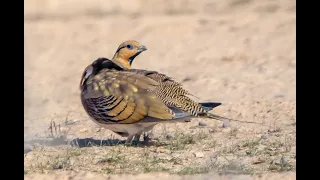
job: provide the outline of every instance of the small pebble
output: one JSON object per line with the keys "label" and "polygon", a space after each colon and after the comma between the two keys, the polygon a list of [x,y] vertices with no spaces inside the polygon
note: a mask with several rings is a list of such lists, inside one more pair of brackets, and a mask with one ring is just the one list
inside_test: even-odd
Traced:
{"label": "small pebble", "polygon": [[209,131],[209,133],[215,133],[216,131],[216,129],[215,128],[211,128]]}
{"label": "small pebble", "polygon": [[255,160],[251,163],[256,164],[260,164],[265,162],[265,159],[264,159],[260,157],[256,158],[258,159],[253,159]]}
{"label": "small pebble", "polygon": [[269,139],[268,138],[268,135],[262,135],[261,138],[265,140]]}
{"label": "small pebble", "polygon": [[171,133],[167,133],[166,138],[169,139],[173,138],[174,137]]}
{"label": "small pebble", "polygon": [[196,152],[194,153],[195,157],[202,158],[204,157],[204,154],[201,152]]}
{"label": "small pebble", "polygon": [[281,157],[280,163],[283,165],[287,165],[288,163],[288,159],[287,158],[283,156],[284,157]]}
{"label": "small pebble", "polygon": [[231,123],[230,125],[230,122],[226,121],[224,121],[222,125],[223,128],[230,127]]}
{"label": "small pebble", "polygon": [[199,126],[207,126],[207,123],[200,121],[199,124]]}

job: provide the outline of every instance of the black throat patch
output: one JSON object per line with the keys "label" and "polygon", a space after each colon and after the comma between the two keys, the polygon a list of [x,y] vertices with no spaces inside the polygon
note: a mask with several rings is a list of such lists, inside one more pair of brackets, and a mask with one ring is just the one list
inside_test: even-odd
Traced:
{"label": "black throat patch", "polygon": [[131,65],[135,57],[139,55],[141,52],[142,51],[137,52],[136,54],[129,58],[129,64]]}

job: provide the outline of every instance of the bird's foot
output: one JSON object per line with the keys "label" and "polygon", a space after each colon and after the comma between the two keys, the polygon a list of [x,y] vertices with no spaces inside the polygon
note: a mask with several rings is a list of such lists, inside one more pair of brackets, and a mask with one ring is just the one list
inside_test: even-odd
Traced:
{"label": "bird's foot", "polygon": [[144,133],[143,138],[143,144],[148,145],[150,143],[151,139],[152,138],[150,138],[148,133]]}
{"label": "bird's foot", "polygon": [[145,133],[143,135],[143,141],[140,141],[140,136],[141,138],[142,133],[138,133],[138,134],[128,136],[127,140],[125,142],[126,145],[132,146],[132,145],[136,146],[140,144],[147,145],[148,145],[151,139],[149,136],[149,134]]}

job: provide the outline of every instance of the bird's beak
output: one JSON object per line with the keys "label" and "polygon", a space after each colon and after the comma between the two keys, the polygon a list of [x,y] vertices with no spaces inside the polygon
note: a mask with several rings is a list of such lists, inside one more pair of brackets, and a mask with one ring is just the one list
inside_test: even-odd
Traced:
{"label": "bird's beak", "polygon": [[144,45],[141,45],[141,47],[140,45],[138,49],[140,52],[144,51],[148,50],[147,49]]}

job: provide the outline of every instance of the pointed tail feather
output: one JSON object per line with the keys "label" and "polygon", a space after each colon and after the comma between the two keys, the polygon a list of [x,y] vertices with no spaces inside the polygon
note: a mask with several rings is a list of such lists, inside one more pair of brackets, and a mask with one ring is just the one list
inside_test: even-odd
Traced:
{"label": "pointed tail feather", "polygon": [[245,123],[260,124],[260,123],[246,121],[242,121],[228,118],[216,115],[211,113],[207,113],[206,115],[207,117],[221,121],[233,121]]}
{"label": "pointed tail feather", "polygon": [[[246,121],[242,121],[228,118],[220,116],[207,112],[206,113],[202,113],[198,115],[201,117],[206,117],[214,119],[221,121],[233,121],[245,123],[260,124],[260,123]],[[175,117],[172,119],[180,119],[188,117],[192,116],[190,114],[186,112],[181,110],[181,109],[174,107],[168,107],[175,113]],[[201,102],[199,103],[205,111],[210,111],[215,108],[223,104],[219,102]]]}
{"label": "pointed tail feather", "polygon": [[[206,113],[201,115],[205,115],[203,116],[207,117],[221,121],[235,121],[240,122],[247,123],[260,124],[258,123],[246,121],[244,121],[236,120],[220,116],[210,113]],[[209,111],[210,111],[216,107],[220,106],[223,103],[217,102],[203,102],[199,103],[202,107],[204,110]]]}

